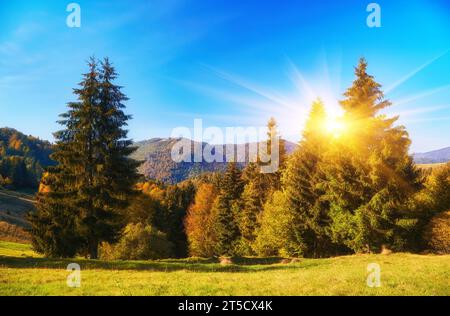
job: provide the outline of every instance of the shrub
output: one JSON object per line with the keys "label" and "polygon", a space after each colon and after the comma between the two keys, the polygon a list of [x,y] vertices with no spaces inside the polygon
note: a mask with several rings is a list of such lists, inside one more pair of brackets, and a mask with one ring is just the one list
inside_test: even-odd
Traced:
{"label": "shrub", "polygon": [[443,212],[433,217],[426,227],[424,234],[424,238],[427,243],[428,249],[435,253],[442,254],[450,254],[450,211],[446,211],[448,212]]}
{"label": "shrub", "polygon": [[8,241],[13,242],[26,243],[30,242],[31,238],[30,234],[22,228],[18,226],[10,224],[6,222],[0,222],[0,240]]}
{"label": "shrub", "polygon": [[129,224],[125,229],[122,237],[117,244],[113,245],[104,243],[101,248],[101,255],[102,259],[113,260],[148,260],[161,259],[173,257],[174,253],[174,246],[171,242],[167,240],[166,235],[150,225],[145,225],[141,223]]}

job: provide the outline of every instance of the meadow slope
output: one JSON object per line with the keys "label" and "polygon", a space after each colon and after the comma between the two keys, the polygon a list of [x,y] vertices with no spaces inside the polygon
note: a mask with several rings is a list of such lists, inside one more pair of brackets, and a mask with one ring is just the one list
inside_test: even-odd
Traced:
{"label": "meadow slope", "polygon": [[[0,242],[0,295],[183,295],[377,295],[450,295],[450,256],[427,256],[408,254],[376,255],[359,255],[326,259],[301,259],[298,263],[280,264],[278,259],[245,259],[234,265],[223,266],[210,259],[196,259],[149,261],[119,261],[113,262],[82,260],[55,260],[40,258],[33,253],[28,245]],[[65,269],[70,262],[78,262],[81,267],[81,288],[70,288],[65,284],[69,273]],[[381,288],[371,288],[366,285],[368,263],[378,263],[381,267]]]}

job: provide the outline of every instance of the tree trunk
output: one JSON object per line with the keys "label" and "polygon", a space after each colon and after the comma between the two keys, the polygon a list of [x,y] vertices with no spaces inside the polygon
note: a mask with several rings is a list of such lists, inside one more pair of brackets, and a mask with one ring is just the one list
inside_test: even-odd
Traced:
{"label": "tree trunk", "polygon": [[98,241],[96,240],[90,240],[88,244],[89,252],[89,256],[91,260],[92,260],[98,259]]}

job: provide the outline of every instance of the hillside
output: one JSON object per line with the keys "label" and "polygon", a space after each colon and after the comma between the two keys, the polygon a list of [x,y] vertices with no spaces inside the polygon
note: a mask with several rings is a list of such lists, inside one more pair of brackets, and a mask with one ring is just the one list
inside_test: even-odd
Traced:
{"label": "hillside", "polygon": [[28,222],[24,219],[27,213],[34,208],[33,194],[29,194],[16,192],[0,189],[0,221],[6,222],[10,224],[16,225],[22,227],[28,227]]}
{"label": "hillside", "polygon": [[41,140],[32,136],[28,136],[14,129],[8,128],[0,128],[0,186],[16,189],[37,187],[45,167],[54,164],[50,157],[52,146],[49,142]]}
{"label": "hillside", "polygon": [[[226,166],[226,162],[219,162],[209,163],[204,160],[201,162],[194,162],[193,154],[195,145],[201,146],[202,150],[210,144],[206,143],[197,143],[193,141],[183,140],[191,143],[191,162],[183,162],[177,163],[172,160],[171,155],[172,147],[182,139],[168,138],[156,138],[135,143],[138,148],[136,152],[132,154],[132,158],[143,162],[139,170],[145,177],[152,179],[157,179],[167,183],[177,183],[191,177],[207,172],[216,172],[225,170]],[[237,154],[237,159],[241,167],[245,166],[249,160],[248,155],[250,143],[245,144],[235,145],[235,151]],[[289,154],[295,149],[296,144],[286,141],[286,149]],[[223,161],[226,161],[225,156],[225,145],[223,145],[223,150],[224,156]]]}
{"label": "hillside", "polygon": [[415,162],[419,164],[425,164],[444,163],[450,161],[450,147],[424,153],[418,153],[413,155],[414,157]]}

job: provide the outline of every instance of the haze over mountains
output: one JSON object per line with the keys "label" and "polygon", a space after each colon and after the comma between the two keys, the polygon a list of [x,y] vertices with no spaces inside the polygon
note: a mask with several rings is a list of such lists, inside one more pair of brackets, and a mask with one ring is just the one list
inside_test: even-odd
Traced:
{"label": "haze over mountains", "polygon": [[443,163],[450,161],[450,147],[424,153],[417,153],[413,155],[415,162],[421,164]]}

